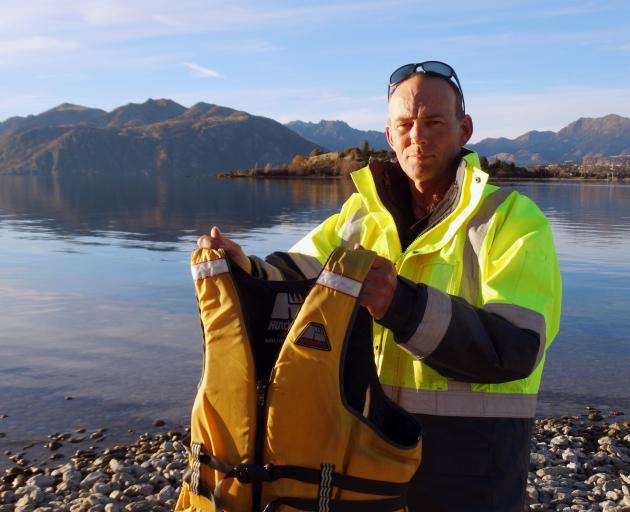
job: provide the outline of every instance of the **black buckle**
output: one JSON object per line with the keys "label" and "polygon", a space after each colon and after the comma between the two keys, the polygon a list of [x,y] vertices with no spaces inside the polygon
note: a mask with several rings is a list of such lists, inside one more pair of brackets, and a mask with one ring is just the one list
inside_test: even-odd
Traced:
{"label": "black buckle", "polygon": [[273,464],[268,464],[263,467],[253,464],[237,464],[231,471],[239,482],[245,484],[271,481],[272,479],[271,471],[273,468]]}

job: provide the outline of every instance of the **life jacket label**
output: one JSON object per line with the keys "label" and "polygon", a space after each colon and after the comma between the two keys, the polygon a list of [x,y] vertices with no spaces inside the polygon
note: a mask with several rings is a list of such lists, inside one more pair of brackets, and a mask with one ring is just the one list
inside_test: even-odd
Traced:
{"label": "life jacket label", "polygon": [[282,344],[289,330],[294,318],[296,317],[305,299],[303,295],[299,293],[293,293],[281,292],[276,294],[273,308],[269,322],[267,326],[267,331],[264,343],[269,344]]}
{"label": "life jacket label", "polygon": [[310,322],[304,329],[295,341],[294,344],[319,350],[331,351],[331,346],[324,326],[318,323]]}

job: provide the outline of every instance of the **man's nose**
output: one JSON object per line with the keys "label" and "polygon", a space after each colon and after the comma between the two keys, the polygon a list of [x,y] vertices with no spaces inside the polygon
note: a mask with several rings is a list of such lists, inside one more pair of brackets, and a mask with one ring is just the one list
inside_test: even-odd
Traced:
{"label": "man's nose", "polygon": [[426,132],[420,120],[416,120],[413,124],[410,132],[410,136],[412,143],[418,145],[426,143]]}

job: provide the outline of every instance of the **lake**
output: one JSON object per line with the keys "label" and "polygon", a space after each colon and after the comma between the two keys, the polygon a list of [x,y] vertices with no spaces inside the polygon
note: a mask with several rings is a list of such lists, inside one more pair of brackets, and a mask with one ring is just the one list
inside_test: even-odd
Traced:
{"label": "lake", "polygon": [[[124,440],[128,428],[148,429],[157,417],[166,421],[168,427],[179,428],[187,422],[201,369],[201,337],[188,258],[198,236],[215,224],[245,247],[247,253],[263,256],[275,250],[286,249],[336,209],[353,190],[350,181],[219,180],[214,178],[69,178],[1,177],[0,182],[0,414],[1,450],[44,439],[52,432],[80,428],[109,427],[111,438]],[[625,184],[569,182],[507,183],[534,199],[548,216],[554,229],[563,277],[564,291],[561,331],[548,353],[538,412],[541,416],[582,413],[586,405],[630,411],[630,186]]]}

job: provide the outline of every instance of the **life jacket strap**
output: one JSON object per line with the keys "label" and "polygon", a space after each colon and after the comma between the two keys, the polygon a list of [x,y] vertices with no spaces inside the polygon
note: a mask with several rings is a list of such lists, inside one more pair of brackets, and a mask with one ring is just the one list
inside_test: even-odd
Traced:
{"label": "life jacket strap", "polygon": [[205,465],[224,474],[224,478],[235,478],[242,483],[257,483],[273,481],[284,478],[294,479],[305,483],[318,484],[324,479],[329,478],[323,473],[329,472],[330,486],[356,492],[384,496],[399,496],[406,493],[410,483],[397,483],[351,476],[328,470],[309,468],[301,466],[268,464],[262,467],[254,464],[241,464],[232,466],[209,454],[201,453],[198,460]]}
{"label": "life jacket strap", "polygon": [[[317,499],[280,498],[266,505],[265,512],[271,512],[278,506],[284,504],[300,510],[319,512],[390,512],[404,508],[409,483],[397,483],[352,476],[335,472],[333,464],[322,464],[320,469],[309,468],[300,466],[268,464],[262,467],[255,464],[243,464],[231,465],[211,455],[195,449],[190,450],[192,471],[186,473],[184,480],[189,483],[194,482],[194,488],[189,489],[194,493],[201,495],[212,501],[217,512],[222,511],[221,502],[221,486],[224,480],[234,478],[244,484],[256,484],[287,478],[319,486]],[[360,493],[383,496],[391,496],[391,498],[372,500],[335,500],[331,498],[334,487]],[[201,464],[225,474],[217,483],[216,488],[212,490],[192,474],[198,471]],[[193,447],[197,449],[198,443],[193,443]]]}

